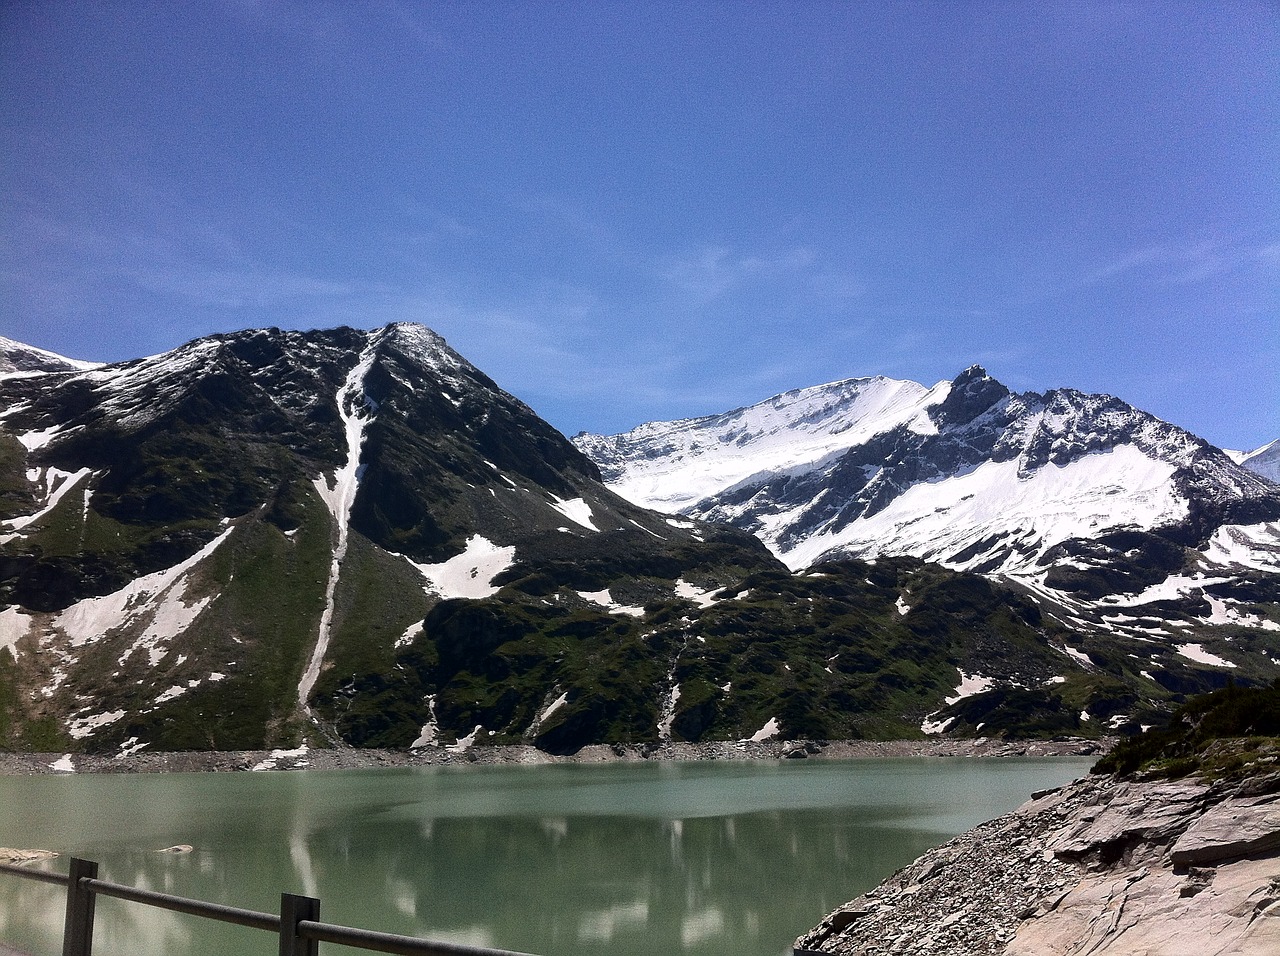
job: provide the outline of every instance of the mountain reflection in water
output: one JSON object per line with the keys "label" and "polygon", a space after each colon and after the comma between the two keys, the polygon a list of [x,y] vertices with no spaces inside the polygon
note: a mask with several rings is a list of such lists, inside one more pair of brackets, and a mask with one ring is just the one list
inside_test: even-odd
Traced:
{"label": "mountain reflection in water", "polygon": [[[884,760],[516,767],[240,774],[0,777],[0,845],[43,847],[98,860],[107,880],[243,907],[275,912],[281,890],[320,897],[323,920],[374,929],[557,956],[601,954],[779,954],[832,908],[869,888],[928,848],[1025,800],[1031,790],[1072,780],[1087,770],[1087,759],[900,759]],[[99,956],[274,951],[268,934],[101,898],[94,951]],[[63,899],[60,889],[0,875],[0,939],[38,954],[60,952]],[[155,852],[181,842],[195,847],[186,855]]]}

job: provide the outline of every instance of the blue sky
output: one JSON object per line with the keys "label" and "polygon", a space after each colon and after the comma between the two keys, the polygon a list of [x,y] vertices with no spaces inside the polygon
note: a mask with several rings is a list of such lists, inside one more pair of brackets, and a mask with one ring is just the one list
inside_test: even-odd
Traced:
{"label": "blue sky", "polygon": [[162,351],[198,335],[241,328],[424,323],[563,431],[620,431],[643,421],[720,412],[790,388],[874,373],[932,384],[978,362],[1015,390],[1068,386],[1114,394],[1226,447],[1251,448],[1280,436],[1280,12],[1269,2],[611,3],[16,2],[0,5],[0,333],[81,359],[114,360]]}

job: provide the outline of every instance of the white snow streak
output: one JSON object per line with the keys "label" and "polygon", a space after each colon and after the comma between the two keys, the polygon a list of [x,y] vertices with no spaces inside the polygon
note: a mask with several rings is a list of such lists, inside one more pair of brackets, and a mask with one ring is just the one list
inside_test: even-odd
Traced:
{"label": "white snow streak", "polygon": [[428,720],[422,727],[419,735],[410,745],[410,749],[436,745],[438,736],[437,719],[435,713],[435,703],[436,695],[432,694],[427,697],[428,711]]}
{"label": "white snow streak", "polygon": [[[305,757],[309,751],[305,743],[298,748],[291,750],[278,749],[271,751],[270,755],[250,769],[254,771],[263,771],[277,769],[278,762],[283,759],[298,758]],[[300,763],[294,766],[302,766]]]}
{"label": "white snow streak", "polygon": [[945,698],[946,704],[951,705],[962,699],[982,693],[994,686],[994,682],[991,678],[983,676],[977,673],[967,676],[963,671],[959,671],[960,682],[956,687],[953,695]]}
{"label": "white snow streak", "polygon": [[[43,518],[53,510],[70,490],[93,472],[90,468],[83,468],[73,473],[51,467],[43,470],[43,479],[45,490],[45,502],[42,508],[32,514],[14,518],[0,524],[7,525],[6,531],[17,532]],[[0,539],[0,543],[9,540],[13,535],[9,534]]]}
{"label": "white snow streak", "polygon": [[718,602],[716,595],[721,593],[724,589],[706,590],[686,581],[681,578],[675,582],[674,592],[677,596],[695,602],[701,608],[707,608]]}
{"label": "white snow streak", "polygon": [[1099,602],[1108,606],[1125,607],[1134,607],[1158,601],[1174,600],[1200,592],[1206,587],[1231,581],[1228,577],[1207,578],[1198,573],[1190,576],[1182,575],[1170,575],[1163,581],[1148,587],[1138,594],[1106,596]]}
{"label": "white snow streak", "polygon": [[577,592],[580,597],[606,608],[612,614],[624,614],[637,617],[643,617],[645,613],[643,607],[622,605],[614,600],[609,589],[596,592]]}
{"label": "white snow streak", "polygon": [[1091,668],[1094,666],[1092,661],[1087,654],[1071,647],[1068,645],[1064,644],[1057,648],[1067,655],[1078,661],[1087,668]]}
{"label": "white snow streak", "polygon": [[1150,458],[1133,445],[1122,445],[1106,452],[1090,454],[1065,465],[1048,464],[1028,476],[1019,476],[1019,461],[985,462],[971,471],[936,482],[915,484],[873,516],[857,520],[841,530],[815,534],[780,556],[793,570],[805,567],[834,547],[848,548],[856,555],[907,553],[940,560],[960,569],[986,561],[987,551],[960,563],[945,560],[981,538],[1001,536],[1033,545],[1025,555],[1010,559],[1004,570],[1038,572],[1036,561],[1046,548],[1073,537],[1091,538],[1103,529],[1124,525],[1149,528],[1184,517],[1188,503],[1177,495],[1171,478],[1177,466]]}
{"label": "white snow streak", "polygon": [[[969,675],[958,669],[960,680],[951,696],[944,698],[946,705],[952,705],[963,699],[989,690],[995,684],[993,679],[976,673]],[[955,721],[955,717],[939,720],[934,719],[938,710],[926,716],[919,727],[923,733],[930,735],[941,734]]]}
{"label": "white snow streak", "polygon": [[932,719],[932,714],[920,724],[921,731],[926,734],[934,735],[943,733],[957,718],[953,717],[940,721],[936,721]]}
{"label": "white snow streak", "polygon": [[187,574],[198,564],[210,556],[231,534],[235,527],[229,527],[194,555],[173,567],[137,578],[118,591],[105,596],[85,599],[62,611],[55,619],[55,626],[65,634],[75,648],[95,642],[111,631],[139,620],[150,613],[150,622],[134,646],[154,648],[185,630],[211,599],[207,598],[186,604]]}
{"label": "white snow streak", "polygon": [[394,645],[394,649],[399,649],[410,645],[417,636],[422,631],[423,622],[418,620],[408,627],[404,633],[397,639]]}
{"label": "white snow streak", "polygon": [[334,517],[337,529],[337,541],[333,554],[316,644],[298,687],[298,703],[309,712],[307,700],[316,682],[330,638],[335,594],[342,563],[347,549],[350,513],[364,468],[359,463],[365,428],[374,411],[364,391],[364,380],[373,363],[375,343],[371,342],[347,376],[335,399],[343,423],[347,446],[347,461],[335,473],[331,484],[322,477],[315,480],[315,487]]}
{"label": "white snow streak", "polygon": [[1224,525],[1214,533],[1205,551],[1206,560],[1216,565],[1237,566],[1268,573],[1280,573],[1280,522],[1249,525]]}
{"label": "white snow streak", "polygon": [[628,462],[626,473],[609,484],[612,489],[633,502],[664,512],[678,512],[705,498],[767,475],[801,475],[829,465],[849,448],[920,416],[925,408],[943,399],[950,383],[932,391],[916,383],[879,377],[844,381],[792,391],[746,408],[710,418],[645,424],[618,438],[624,443],[657,443],[670,447],[674,453],[660,458]]}
{"label": "white snow streak", "polygon": [[568,692],[566,691],[549,704],[537,718],[539,724],[545,722],[554,712],[567,703],[568,699]]}
{"label": "white snow streak", "polygon": [[447,748],[450,752],[459,753],[464,751],[473,745],[476,738],[483,729],[483,725],[477,724],[469,734],[463,737],[458,738],[456,742]]}
{"label": "white snow streak", "polygon": [[28,614],[22,613],[17,606],[12,606],[0,612],[0,649],[8,648],[15,660],[17,659],[17,643],[31,628],[34,619]]}
{"label": "white snow streak", "polygon": [[126,712],[121,710],[71,719],[68,723],[68,734],[75,739],[82,739],[88,736],[100,727],[108,725],[124,717]]}
{"label": "white snow streak", "polygon": [[[1209,595],[1204,595],[1211,607],[1211,615],[1203,619],[1206,623],[1218,625],[1223,624],[1261,628],[1267,630],[1280,631],[1280,623],[1259,616],[1246,613],[1237,606],[1239,602],[1229,599],[1222,599]],[[1190,626],[1187,622],[1169,622],[1175,624]]]}

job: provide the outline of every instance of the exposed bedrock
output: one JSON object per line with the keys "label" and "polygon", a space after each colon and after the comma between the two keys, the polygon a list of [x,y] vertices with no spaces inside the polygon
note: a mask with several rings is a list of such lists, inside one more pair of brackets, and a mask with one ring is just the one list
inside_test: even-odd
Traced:
{"label": "exposed bedrock", "polygon": [[1280,773],[1274,772],[1240,782],[1209,784],[1193,780],[1133,782],[1092,775],[1057,791],[1039,794],[1016,811],[982,825],[925,854],[872,891],[841,907],[795,943],[795,953],[870,956],[874,954],[1043,956],[1144,954],[1251,955],[1280,953]]}

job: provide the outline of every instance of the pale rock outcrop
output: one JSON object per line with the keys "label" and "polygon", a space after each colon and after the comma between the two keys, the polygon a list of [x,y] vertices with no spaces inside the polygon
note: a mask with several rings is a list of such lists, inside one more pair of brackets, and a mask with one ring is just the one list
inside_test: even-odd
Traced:
{"label": "pale rock outcrop", "polygon": [[1233,784],[1180,781],[1118,782],[1095,776],[1035,797],[1017,811],[989,822],[929,852],[873,890],[837,911],[796,942],[795,952],[856,956],[893,953],[920,956],[1130,956],[1134,955],[1259,956],[1280,953],[1280,773]]}

